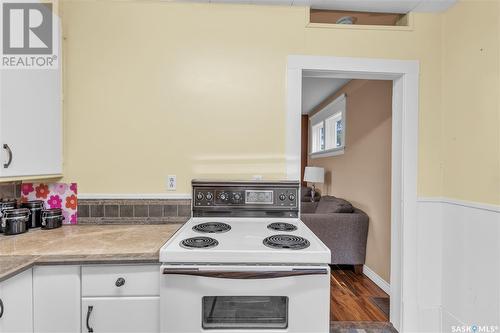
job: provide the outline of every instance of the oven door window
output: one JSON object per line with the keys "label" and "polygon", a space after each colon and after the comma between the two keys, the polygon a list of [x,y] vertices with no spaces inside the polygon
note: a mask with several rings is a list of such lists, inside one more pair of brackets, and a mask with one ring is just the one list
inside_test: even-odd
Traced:
{"label": "oven door window", "polygon": [[288,326],[288,297],[282,296],[207,296],[202,298],[202,311],[203,315],[202,322],[203,329],[286,329]]}

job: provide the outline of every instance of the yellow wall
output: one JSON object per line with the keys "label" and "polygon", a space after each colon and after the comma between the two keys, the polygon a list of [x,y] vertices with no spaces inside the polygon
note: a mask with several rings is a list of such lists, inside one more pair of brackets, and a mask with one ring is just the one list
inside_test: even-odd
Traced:
{"label": "yellow wall", "polygon": [[77,181],[83,193],[160,193],[165,191],[165,177],[170,174],[178,175],[178,193],[189,193],[189,179],[196,177],[240,178],[258,174],[268,178],[284,177],[285,85],[286,55],[293,54],[416,59],[421,63],[418,196],[443,196],[500,205],[499,73],[500,69],[499,42],[499,4],[495,1],[462,1],[443,14],[414,14],[414,30],[306,28],[306,7],[292,7],[200,4],[151,1],[67,1],[62,4],[65,62],[65,158],[64,172],[66,180]]}
{"label": "yellow wall", "polygon": [[[499,72],[499,10],[497,2],[461,2],[444,14],[413,14],[413,30],[345,29],[306,27],[307,8],[301,7],[224,5],[147,1],[68,1],[62,3],[65,67],[64,98],[64,180],[78,182],[81,193],[165,193],[166,175],[177,174],[177,193],[189,193],[190,181],[194,177],[238,178],[262,175],[267,178],[285,177],[285,87],[287,54],[301,54],[420,60],[418,196],[443,196],[500,205]],[[385,277],[386,267],[374,267],[375,272]]]}
{"label": "yellow wall", "polygon": [[346,93],[346,145],[344,154],[331,157],[309,159],[308,165],[323,167],[325,171],[325,184],[321,186],[322,194],[328,194],[347,199],[356,207],[367,213],[369,217],[369,223],[366,254],[366,265],[386,281],[390,282],[391,216],[391,150],[392,122],[392,81],[364,80],[352,80],[334,94],[325,100],[316,110],[324,107],[330,103],[342,93]]}
{"label": "yellow wall", "polygon": [[306,28],[306,7],[253,6],[131,1],[69,1],[62,4],[65,59],[65,180],[78,181],[81,193],[160,193],[165,191],[165,177],[176,173],[178,181],[177,193],[189,193],[189,179],[196,177],[239,178],[258,174],[276,179],[285,175],[284,162],[286,57],[290,54],[299,54],[410,59],[421,60],[420,102],[419,196],[437,196],[442,194],[441,95],[441,14],[415,14],[413,31],[316,28]]}
{"label": "yellow wall", "polygon": [[[463,2],[449,10],[443,17],[443,155],[444,169],[443,196],[492,204],[500,204],[500,84],[499,80],[500,62],[499,44],[500,32],[500,6],[498,1],[476,1],[472,2]],[[477,21],[472,18],[482,18]]]}

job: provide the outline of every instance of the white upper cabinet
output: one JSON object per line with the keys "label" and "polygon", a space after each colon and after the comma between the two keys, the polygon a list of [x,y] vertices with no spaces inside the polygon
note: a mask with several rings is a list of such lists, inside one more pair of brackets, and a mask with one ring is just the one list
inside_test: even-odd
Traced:
{"label": "white upper cabinet", "polygon": [[[58,175],[62,173],[62,93],[61,28],[57,2],[43,4],[31,3],[28,8],[26,4],[12,4],[3,7],[3,15],[9,19],[10,24],[4,25],[4,44],[0,73],[0,178],[13,177],[17,178],[35,176]],[[23,11],[25,16],[29,13],[28,23],[31,24],[31,15],[37,19],[38,30],[26,29],[26,22],[22,19]]]}
{"label": "white upper cabinet", "polygon": [[61,74],[60,69],[3,69],[0,74],[0,149],[0,177],[42,176],[62,173],[62,124],[61,101]]}

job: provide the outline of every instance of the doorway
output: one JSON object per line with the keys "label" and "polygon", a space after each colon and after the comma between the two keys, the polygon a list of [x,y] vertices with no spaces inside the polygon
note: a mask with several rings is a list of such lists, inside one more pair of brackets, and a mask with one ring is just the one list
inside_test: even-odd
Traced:
{"label": "doorway", "polygon": [[313,72],[320,77],[342,79],[392,80],[392,122],[391,173],[391,230],[390,321],[398,331],[417,331],[416,274],[416,219],[417,185],[418,111],[418,80],[419,66],[417,61],[388,60],[380,59],[327,57],[317,56],[289,56],[287,70],[287,109],[286,154],[287,178],[301,181],[301,143],[302,79],[305,72]]}
{"label": "doorway", "polygon": [[[390,272],[391,182],[392,80],[377,80],[325,78],[323,72],[304,71],[302,89],[301,166],[302,180],[309,181],[302,186],[301,206],[302,210],[301,219],[331,250],[332,278],[331,321],[388,321],[390,305]],[[311,179],[311,171],[319,172],[323,179]],[[314,199],[310,194],[312,186],[318,187]]]}

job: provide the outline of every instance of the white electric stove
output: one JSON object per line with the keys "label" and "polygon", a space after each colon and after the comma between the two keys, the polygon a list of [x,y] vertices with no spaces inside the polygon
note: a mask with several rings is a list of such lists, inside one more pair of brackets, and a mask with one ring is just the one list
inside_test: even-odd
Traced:
{"label": "white electric stove", "polygon": [[[160,253],[160,261],[166,263],[202,263],[206,264],[237,263],[255,263],[324,264],[330,261],[330,251],[303,222],[296,218],[236,218],[196,217],[191,219],[165,244]],[[282,235],[286,238],[283,242],[297,242],[294,248],[275,248],[272,241],[276,239],[276,235]],[[196,239],[201,237],[208,237],[214,241],[204,238],[197,243],[190,244],[190,239]],[[263,240],[274,236],[267,245]],[[222,230],[216,233],[212,230]],[[189,247],[192,246],[204,246],[202,247]],[[281,243],[276,243],[278,247]]]}
{"label": "white electric stove", "polygon": [[238,332],[255,333],[259,332],[316,333],[327,333],[329,329],[330,279],[330,251],[299,218],[299,183],[287,181],[257,182],[239,182],[193,181],[193,217],[160,249],[161,273],[161,331],[166,333],[209,332],[217,333]]}

